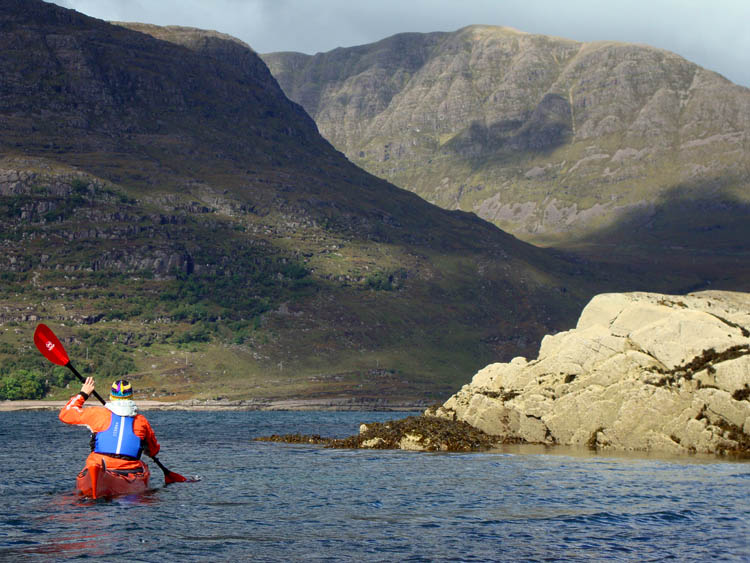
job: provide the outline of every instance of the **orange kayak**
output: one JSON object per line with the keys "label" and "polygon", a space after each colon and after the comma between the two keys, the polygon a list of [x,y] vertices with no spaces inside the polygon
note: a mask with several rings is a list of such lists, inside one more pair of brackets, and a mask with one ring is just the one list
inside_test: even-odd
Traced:
{"label": "orange kayak", "polygon": [[107,469],[99,465],[86,466],[77,476],[76,487],[79,494],[93,499],[141,493],[147,491],[150,472],[145,463],[141,472],[125,472]]}

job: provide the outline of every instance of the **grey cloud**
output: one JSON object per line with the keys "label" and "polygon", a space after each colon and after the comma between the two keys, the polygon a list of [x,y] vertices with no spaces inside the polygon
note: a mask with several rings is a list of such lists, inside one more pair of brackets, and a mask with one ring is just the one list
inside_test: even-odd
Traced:
{"label": "grey cloud", "polygon": [[102,19],[146,22],[161,25],[177,24],[212,29],[236,36],[260,52],[281,51],[297,51],[311,53],[372,42],[400,32],[452,31],[469,24],[505,25],[527,32],[558,36],[581,41],[612,40],[645,44],[673,51],[740,84],[750,85],[750,35],[745,28],[750,18],[750,2],[743,0],[634,0],[628,2],[604,2],[600,0],[536,0],[525,2],[510,0],[383,0],[376,1],[323,0],[191,0],[59,0],[55,2]]}

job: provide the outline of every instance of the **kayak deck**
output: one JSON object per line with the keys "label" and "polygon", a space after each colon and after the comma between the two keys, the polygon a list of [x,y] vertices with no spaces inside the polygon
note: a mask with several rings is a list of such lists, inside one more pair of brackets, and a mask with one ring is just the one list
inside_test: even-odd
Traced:
{"label": "kayak deck", "polygon": [[76,488],[80,495],[96,499],[100,498],[141,493],[147,491],[150,474],[148,467],[144,464],[143,471],[135,472],[122,472],[108,469],[98,465],[87,466],[77,475]]}

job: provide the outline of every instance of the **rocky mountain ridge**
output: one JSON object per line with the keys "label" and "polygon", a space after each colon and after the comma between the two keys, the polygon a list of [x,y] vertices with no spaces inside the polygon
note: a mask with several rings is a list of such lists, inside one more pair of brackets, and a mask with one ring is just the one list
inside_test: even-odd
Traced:
{"label": "rocky mountain ridge", "polygon": [[[369,45],[339,49],[311,56],[294,53],[271,53],[262,55],[285,92],[311,114],[323,135],[356,164],[447,209],[468,210],[525,240],[587,250],[599,259],[646,260],[657,253],[674,270],[704,259],[707,253],[727,254],[727,259],[700,272],[709,279],[712,271],[727,270],[747,249],[750,172],[750,91],[667,51],[644,46],[613,42],[585,43],[488,26],[470,26],[452,33],[400,34]],[[728,286],[739,289],[746,270]]]}

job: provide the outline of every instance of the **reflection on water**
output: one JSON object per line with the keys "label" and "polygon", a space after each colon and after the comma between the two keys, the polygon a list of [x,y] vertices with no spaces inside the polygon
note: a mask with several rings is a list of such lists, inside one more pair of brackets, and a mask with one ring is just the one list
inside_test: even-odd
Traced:
{"label": "reflection on water", "polygon": [[0,413],[0,459],[4,467],[0,513],[0,560],[81,558],[158,561],[258,559],[279,561],[304,559],[349,560],[354,552],[363,560],[652,560],[670,558],[682,561],[750,560],[750,500],[750,464],[695,457],[667,458],[515,446],[487,454],[423,454],[412,452],[329,450],[317,447],[253,442],[256,436],[300,432],[342,437],[357,432],[359,423],[404,417],[407,413],[192,413],[156,412],[148,414],[163,446],[162,462],[182,475],[203,474],[201,483],[163,485],[152,467],[154,489],[141,495],[94,501],[80,498],[73,492],[76,474],[88,452],[86,433],[58,423],[54,413]]}
{"label": "reflection on water", "polygon": [[714,464],[718,462],[750,462],[747,458],[736,456],[725,456],[720,458],[710,454],[683,454],[664,452],[649,452],[591,449],[584,446],[552,446],[537,444],[506,444],[488,453],[523,455],[543,455],[564,456],[578,458],[631,460],[638,463],[647,460],[651,460],[683,464],[705,463]]}
{"label": "reflection on water", "polygon": [[57,556],[73,556],[84,554],[91,557],[107,557],[107,551],[101,547],[103,538],[96,535],[87,535],[86,534],[69,536],[63,535],[54,536],[41,545],[34,545],[23,548],[20,552],[26,554],[53,554]]}

